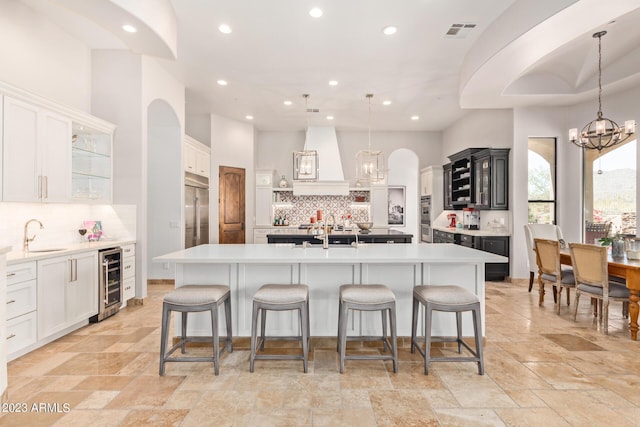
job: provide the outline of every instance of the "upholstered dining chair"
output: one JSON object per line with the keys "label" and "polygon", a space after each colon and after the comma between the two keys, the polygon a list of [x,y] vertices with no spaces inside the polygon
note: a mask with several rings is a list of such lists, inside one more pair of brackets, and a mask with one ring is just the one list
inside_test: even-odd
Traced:
{"label": "upholstered dining chair", "polygon": [[[534,238],[537,238],[553,240],[563,240],[562,232],[559,226],[552,224],[526,224],[524,227],[528,255],[527,259],[530,273],[529,282],[529,293],[532,290],[534,279],[538,272],[538,268],[534,248]],[[555,300],[555,294],[554,296],[554,302]]]}
{"label": "upholstered dining chair", "polygon": [[542,239],[535,238],[534,244],[536,255],[536,259],[539,271],[538,279],[539,287],[539,305],[543,304],[545,291],[544,288],[545,281],[553,284],[554,296],[557,292],[557,310],[559,314],[562,301],[561,297],[562,289],[567,287],[567,305],[570,305],[570,289],[576,286],[572,268],[561,267],[560,260],[560,242],[556,240]]}
{"label": "upholstered dining chair", "polygon": [[576,282],[574,316],[574,321],[576,320],[579,300],[581,293],[597,299],[600,305],[600,320],[602,324],[602,331],[608,335],[608,323],[609,301],[617,301],[628,302],[629,298],[629,291],[627,287],[620,283],[609,281],[608,268],[608,258],[607,247],[597,245],[589,244],[570,243],[569,245]]}

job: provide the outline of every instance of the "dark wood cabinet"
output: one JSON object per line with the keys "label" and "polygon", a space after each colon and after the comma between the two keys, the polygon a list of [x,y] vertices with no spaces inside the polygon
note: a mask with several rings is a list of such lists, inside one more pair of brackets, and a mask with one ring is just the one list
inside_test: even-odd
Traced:
{"label": "dark wood cabinet", "polygon": [[508,163],[509,149],[487,149],[477,153],[474,161],[475,187],[474,208],[481,210],[491,209],[494,210],[508,210]]}
{"label": "dark wood cabinet", "polygon": [[[322,240],[314,237],[316,236],[309,234],[267,234],[268,243],[284,243],[302,245],[305,241],[312,245],[317,246],[322,245]],[[358,234],[358,241],[365,243],[385,244],[390,243],[411,243],[412,239],[412,234]],[[328,241],[330,245],[348,245],[355,241],[355,237],[352,233],[342,234],[335,233],[329,235]]]}
{"label": "dark wood cabinet", "polygon": [[508,161],[509,149],[471,148],[449,156],[451,163],[443,166],[444,180],[444,209],[449,210],[470,207],[480,210],[492,209],[499,210],[508,210]]}

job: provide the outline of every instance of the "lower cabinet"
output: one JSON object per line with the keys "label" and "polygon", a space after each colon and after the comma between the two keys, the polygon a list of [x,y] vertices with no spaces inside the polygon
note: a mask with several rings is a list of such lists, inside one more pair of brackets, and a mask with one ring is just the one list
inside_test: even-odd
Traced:
{"label": "lower cabinet", "polygon": [[98,255],[97,250],[70,256],[59,257],[42,260],[37,262],[38,285],[37,327],[38,333],[36,337],[40,340],[61,331],[98,313],[98,284],[97,279]]}
{"label": "lower cabinet", "polygon": [[123,287],[122,296],[123,307],[125,306],[128,300],[135,297],[135,244],[130,244],[122,247],[123,257]]}
{"label": "lower cabinet", "polygon": [[6,313],[7,319],[6,350],[9,361],[22,354],[24,350],[36,343],[37,339],[37,271],[36,262],[29,262],[7,267],[7,284]]}

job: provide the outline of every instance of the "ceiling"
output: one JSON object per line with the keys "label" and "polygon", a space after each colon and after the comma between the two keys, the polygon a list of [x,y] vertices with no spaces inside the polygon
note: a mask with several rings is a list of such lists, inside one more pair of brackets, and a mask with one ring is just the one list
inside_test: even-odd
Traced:
{"label": "ceiling", "polygon": [[[597,84],[597,43],[590,35],[601,28],[610,31],[603,39],[603,84],[617,90],[638,83],[640,64],[640,0],[414,0],[273,0],[165,0],[174,10],[177,41],[174,49],[140,19],[134,19],[144,30],[132,35],[121,32],[125,0],[22,0],[26,4],[39,11],[94,49],[127,49],[157,57],[160,64],[186,85],[186,117],[215,114],[254,124],[258,130],[300,130],[309,125],[332,125],[341,130],[372,130],[441,131],[465,114],[464,108],[506,108],[525,105],[565,105],[595,97]],[[475,24],[475,28],[463,31],[463,36],[446,36],[452,24]],[[310,17],[309,10],[316,5],[325,12],[321,18]],[[397,33],[388,37],[381,32],[387,25],[397,26]],[[217,30],[222,22],[231,26],[232,34],[224,34]],[[310,94],[306,107],[319,112],[306,112],[304,94]],[[372,93],[370,117],[366,93]],[[225,87],[215,83],[221,78],[229,82]],[[329,86],[329,80],[337,80],[337,86]]]}

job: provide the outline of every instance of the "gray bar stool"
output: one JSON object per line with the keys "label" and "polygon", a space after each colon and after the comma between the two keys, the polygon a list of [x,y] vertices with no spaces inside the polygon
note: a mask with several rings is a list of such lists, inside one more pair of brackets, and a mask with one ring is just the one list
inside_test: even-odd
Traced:
{"label": "gray bar stool", "polygon": [[[396,312],[395,295],[387,286],[376,284],[369,285],[344,285],[340,286],[338,333],[338,350],[340,354],[340,373],[344,373],[344,360],[392,360],[394,373],[398,372],[397,340],[396,325]],[[382,319],[382,337],[362,336],[347,336],[348,310],[373,311],[381,311]],[[392,355],[346,355],[346,342],[355,340],[362,341],[375,341],[382,340],[385,353],[390,346]],[[389,324],[391,331],[391,342],[389,343],[387,332],[387,310],[389,314]]]}
{"label": "gray bar stool", "polygon": [[[413,310],[412,321],[411,354],[417,349],[424,359],[425,363],[424,369],[425,375],[428,375],[429,363],[433,361],[448,361],[459,362],[470,361],[477,362],[480,376],[484,374],[484,365],[482,347],[482,338],[480,334],[481,317],[480,310],[480,302],[477,296],[471,292],[461,287],[453,285],[437,286],[428,285],[415,287],[413,293]],[[448,337],[436,338],[431,337],[432,314],[433,310],[445,312],[456,312],[457,338]],[[461,353],[461,345],[472,353],[473,357],[430,357],[431,342],[458,342],[458,353]],[[464,311],[471,311],[473,316],[474,334],[476,350],[471,349],[462,339],[462,327],[461,316]],[[416,336],[419,304],[421,303],[425,306],[425,350],[421,348]]]}
{"label": "gray bar stool", "polygon": [[[165,296],[163,302],[160,357],[159,376],[165,375],[165,362],[213,362],[215,375],[219,375],[219,356],[225,348],[219,349],[218,312],[218,307],[224,302],[227,334],[225,338],[227,350],[230,354],[233,350],[232,337],[230,286],[222,285],[186,285],[176,289]],[[211,311],[212,337],[187,337],[187,313],[200,311]],[[169,357],[180,346],[181,354],[185,354],[185,343],[190,342],[204,342],[213,341],[213,357]],[[168,334],[172,310],[182,314],[181,335],[181,340],[166,351],[167,346]]]}
{"label": "gray bar stool", "polygon": [[[253,297],[253,304],[251,337],[250,372],[254,372],[254,363],[256,359],[287,360],[303,360],[303,370],[307,373],[308,354],[310,334],[309,313],[309,289],[307,285],[301,284],[286,285],[274,284],[267,284],[260,287]],[[301,336],[289,337],[265,337],[266,315],[267,310],[280,311],[299,310]],[[265,340],[300,340],[302,344],[303,355],[292,355],[256,354],[258,346],[263,351]],[[261,318],[261,330],[259,343],[257,336],[258,318],[259,314]]]}

